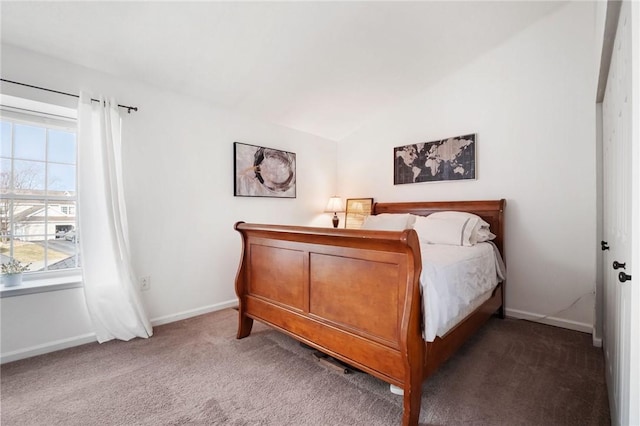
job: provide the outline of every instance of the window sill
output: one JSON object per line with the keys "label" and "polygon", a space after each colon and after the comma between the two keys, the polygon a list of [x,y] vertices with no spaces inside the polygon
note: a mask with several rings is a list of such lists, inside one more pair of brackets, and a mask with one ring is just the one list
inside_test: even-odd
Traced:
{"label": "window sill", "polygon": [[12,287],[7,287],[3,284],[0,288],[0,298],[26,295],[31,294],[62,290],[82,287],[82,273],[74,273],[76,274],[52,277],[25,278],[20,286]]}

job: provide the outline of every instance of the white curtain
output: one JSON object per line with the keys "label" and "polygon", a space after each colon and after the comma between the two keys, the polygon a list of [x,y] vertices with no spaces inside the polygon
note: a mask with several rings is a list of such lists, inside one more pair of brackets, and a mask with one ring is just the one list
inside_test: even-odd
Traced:
{"label": "white curtain", "polygon": [[152,335],[152,328],[140,299],[136,285],[136,279],[130,263],[127,217],[123,189],[121,150],[121,121],[119,109],[115,101],[102,99],[98,102],[92,102],[89,95],[81,92],[78,113],[78,229],[85,296],[89,312],[98,341],[103,342],[113,339],[129,340],[135,337],[148,337]]}

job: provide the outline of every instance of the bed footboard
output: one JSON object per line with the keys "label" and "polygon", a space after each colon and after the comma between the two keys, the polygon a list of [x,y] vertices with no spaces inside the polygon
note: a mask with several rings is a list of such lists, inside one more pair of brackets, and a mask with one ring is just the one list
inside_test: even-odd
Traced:
{"label": "bed footboard", "polygon": [[259,320],[309,345],[368,373],[404,389],[404,409],[403,424],[417,424],[419,415],[425,346],[421,334],[421,303],[419,282],[421,263],[418,238],[414,229],[398,232],[316,228],[238,223],[234,227],[242,235],[243,249],[236,280],[236,292],[239,299],[239,324],[237,338],[250,335],[253,319]]}

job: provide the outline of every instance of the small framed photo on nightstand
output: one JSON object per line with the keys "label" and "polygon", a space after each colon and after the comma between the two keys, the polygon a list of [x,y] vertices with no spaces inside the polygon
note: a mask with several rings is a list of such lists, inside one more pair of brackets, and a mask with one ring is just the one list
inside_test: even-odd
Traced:
{"label": "small framed photo on nightstand", "polygon": [[366,217],[371,215],[372,210],[373,198],[354,198],[346,200],[345,228],[350,229],[360,229]]}

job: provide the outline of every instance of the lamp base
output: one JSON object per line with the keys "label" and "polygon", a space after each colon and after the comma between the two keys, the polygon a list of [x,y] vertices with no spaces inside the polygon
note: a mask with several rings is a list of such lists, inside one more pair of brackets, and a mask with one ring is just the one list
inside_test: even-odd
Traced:
{"label": "lamp base", "polygon": [[337,228],[339,223],[339,219],[336,213],[334,213],[334,215],[332,219],[333,227],[336,228]]}

